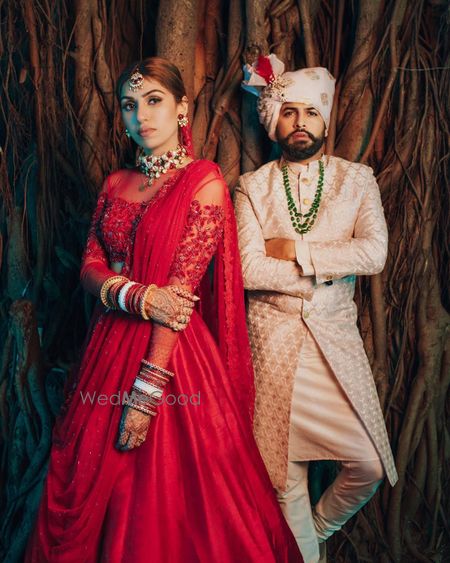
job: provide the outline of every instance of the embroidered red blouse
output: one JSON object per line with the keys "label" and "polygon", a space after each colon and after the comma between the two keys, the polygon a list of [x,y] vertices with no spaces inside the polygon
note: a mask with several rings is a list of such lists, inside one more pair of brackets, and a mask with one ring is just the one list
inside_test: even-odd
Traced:
{"label": "embroidered red blouse", "polygon": [[[98,296],[100,287],[106,278],[118,272],[110,270],[110,262],[123,262],[121,273],[126,276],[129,270],[135,232],[141,218],[147,207],[163,196],[173,184],[170,178],[150,200],[134,201],[115,194],[119,191],[110,187],[106,181],[98,199],[91,223],[83,256],[80,278],[85,289]],[[182,240],[177,250],[170,272],[170,278],[176,278],[179,284],[188,287],[192,292],[196,289],[211,259],[215,252],[223,230],[224,213],[218,193],[211,198],[211,188],[202,188],[191,204]]]}

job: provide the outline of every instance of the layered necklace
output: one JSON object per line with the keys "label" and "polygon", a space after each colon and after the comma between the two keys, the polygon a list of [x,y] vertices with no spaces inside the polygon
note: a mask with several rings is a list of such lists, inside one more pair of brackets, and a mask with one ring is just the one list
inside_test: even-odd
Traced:
{"label": "layered necklace", "polygon": [[319,162],[319,178],[314,199],[308,212],[304,214],[298,211],[295,201],[292,195],[288,173],[288,165],[285,161],[282,167],[283,182],[286,194],[291,221],[295,231],[299,234],[304,234],[310,231],[314,224],[316,219],[321,200],[324,177],[324,165],[321,159]]}
{"label": "layered necklace", "polygon": [[141,150],[136,159],[136,164],[140,169],[141,172],[147,176],[147,182],[140,186],[139,190],[143,191],[152,185],[155,179],[159,178],[162,174],[166,174],[170,170],[181,168],[183,162],[187,155],[187,151],[185,147],[179,144],[176,149],[168,151],[161,155],[147,155]]}

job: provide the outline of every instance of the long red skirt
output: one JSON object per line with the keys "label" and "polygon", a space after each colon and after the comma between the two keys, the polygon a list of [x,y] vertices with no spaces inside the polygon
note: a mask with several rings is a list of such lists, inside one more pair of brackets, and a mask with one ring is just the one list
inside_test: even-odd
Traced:
{"label": "long red skirt", "polygon": [[146,441],[133,451],[121,452],[115,448],[123,407],[120,403],[124,392],[129,392],[148,346],[152,324],[117,311],[101,314],[82,359],[77,389],[55,426],[48,473],[35,527],[27,548],[26,562],[49,562],[172,563],[302,562],[300,552],[279,508],[271,483],[253,437],[246,409],[239,403],[225,371],[217,346],[200,315],[194,312],[189,326],[181,335],[169,366],[176,375],[166,388],[166,397],[149,429]]}

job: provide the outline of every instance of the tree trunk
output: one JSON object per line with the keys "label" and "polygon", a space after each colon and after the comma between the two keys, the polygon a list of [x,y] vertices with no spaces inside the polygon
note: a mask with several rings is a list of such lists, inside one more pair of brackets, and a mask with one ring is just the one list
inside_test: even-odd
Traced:
{"label": "tree trunk", "polygon": [[79,263],[96,194],[106,174],[125,164],[130,149],[114,96],[114,83],[122,68],[133,61],[156,54],[168,58],[180,68],[186,85],[197,156],[217,160],[232,190],[240,174],[261,166],[274,150],[258,120],[255,97],[241,90],[242,65],[272,51],[282,58],[288,70],[306,66],[327,66],[337,80],[326,152],[371,165],[379,182],[390,237],[388,262],[383,273],[357,282],[359,321],[390,435],[400,478],[394,490],[385,482],[370,503],[327,543],[332,561],[445,561],[449,556],[447,511],[449,474],[448,393],[450,382],[449,355],[449,255],[448,230],[450,53],[447,3],[441,0],[410,2],[403,0],[229,0],[84,0],[38,3],[3,0],[0,24],[0,52],[2,59],[0,178],[2,190],[0,244],[2,291],[0,302],[0,336],[4,343],[0,364],[1,458],[3,486],[2,560],[20,561],[38,503],[50,446],[51,423],[63,399],[62,389],[68,372],[77,364],[93,302],[79,287]]}

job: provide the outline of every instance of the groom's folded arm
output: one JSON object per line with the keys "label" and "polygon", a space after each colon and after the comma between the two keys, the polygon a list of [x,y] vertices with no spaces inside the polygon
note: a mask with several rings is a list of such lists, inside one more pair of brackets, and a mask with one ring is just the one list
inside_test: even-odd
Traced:
{"label": "groom's folded arm", "polygon": [[373,275],[381,272],[386,262],[388,247],[388,233],[379,188],[375,177],[371,169],[367,169],[367,180],[355,224],[353,236],[350,240],[324,241],[318,242],[296,241],[296,248],[297,261],[303,268],[305,274],[310,273],[315,275],[317,284],[352,275]]}
{"label": "groom's folded arm", "polygon": [[312,299],[314,288],[312,276],[302,276],[302,272],[298,264],[292,261],[281,260],[266,256],[265,241],[261,227],[241,178],[240,184],[236,186],[234,194],[234,204],[238,230],[239,244],[245,288],[249,290],[274,291],[299,297],[303,297],[308,300]]}

